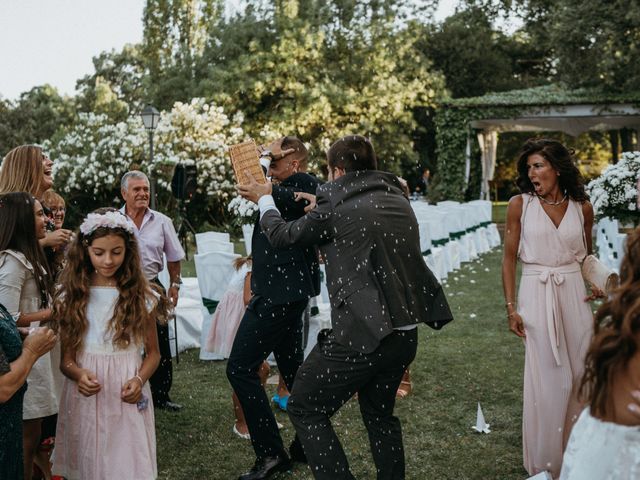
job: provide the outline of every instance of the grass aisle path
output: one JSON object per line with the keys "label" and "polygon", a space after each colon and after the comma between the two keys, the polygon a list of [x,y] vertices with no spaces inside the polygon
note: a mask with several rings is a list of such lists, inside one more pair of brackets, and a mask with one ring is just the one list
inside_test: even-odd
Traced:
{"label": "grass aisle path", "polygon": [[[419,330],[420,343],[417,357],[412,367],[414,393],[396,404],[396,412],[403,424],[408,479],[425,480],[456,479],[523,479],[528,476],[522,467],[521,425],[522,378],[524,349],[521,342],[507,330],[501,290],[500,272],[501,250],[497,249],[451,275],[445,287],[456,320],[438,333],[422,325]],[[254,457],[249,443],[232,434],[233,419],[229,387],[224,372],[225,362],[202,362],[197,359],[197,350],[192,350],[180,356],[180,364],[174,367],[173,399],[185,406],[179,415],[156,411],[159,478],[175,480],[190,479],[233,480],[252,465]],[[334,418],[334,423],[350,460],[352,471],[359,480],[375,479],[367,436],[355,401],[350,401]],[[472,432],[479,400],[492,431],[488,436]],[[307,467],[297,464],[291,473],[281,475],[278,479],[312,479]],[[282,435],[287,445],[293,436],[293,429],[284,413],[276,413],[278,420],[286,425]],[[272,395],[274,386],[268,386],[268,393]]]}

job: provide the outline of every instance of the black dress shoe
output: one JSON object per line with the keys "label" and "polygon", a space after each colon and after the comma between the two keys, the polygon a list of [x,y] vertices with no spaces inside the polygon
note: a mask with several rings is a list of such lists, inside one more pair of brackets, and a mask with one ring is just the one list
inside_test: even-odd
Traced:
{"label": "black dress shoe", "polygon": [[288,470],[290,467],[291,462],[287,456],[283,454],[284,455],[278,456],[266,457],[262,459],[257,459],[252,469],[248,472],[240,476],[238,480],[261,480],[266,479],[278,472],[282,472]]}
{"label": "black dress shoe", "polygon": [[296,436],[291,444],[289,448],[289,453],[292,461],[303,463],[305,464],[308,463],[306,455],[304,451],[301,443],[297,436]]}
{"label": "black dress shoe", "polygon": [[165,402],[159,403],[155,405],[156,410],[157,409],[176,412],[182,409],[182,405],[175,403],[171,401],[167,401]]}

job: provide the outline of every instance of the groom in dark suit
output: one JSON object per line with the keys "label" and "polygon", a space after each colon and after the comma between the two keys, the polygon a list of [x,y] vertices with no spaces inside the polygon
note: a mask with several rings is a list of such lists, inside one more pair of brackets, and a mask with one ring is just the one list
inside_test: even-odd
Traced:
{"label": "groom in dark suit", "polygon": [[405,479],[403,443],[400,422],[393,414],[395,395],[404,371],[415,357],[417,345],[417,323],[424,322],[437,330],[453,319],[442,288],[424,262],[419,245],[417,221],[397,177],[377,170],[377,160],[372,144],[364,137],[358,135],[345,137],[333,144],[327,153],[330,181],[317,189],[317,207],[298,220],[287,223],[269,194],[269,186],[254,182],[238,187],[242,196],[259,201],[262,230],[274,247],[319,245],[325,259],[333,329],[320,332],[317,344],[298,372],[288,406],[288,412],[304,448],[311,471],[316,479],[353,479],[346,457],[329,418],[357,392],[362,416],[368,433],[378,479]]}
{"label": "groom in dark suit", "polygon": [[[260,382],[257,370],[272,351],[281,374],[290,392],[297,371],[303,360],[302,335],[302,317],[309,298],[320,293],[320,280],[316,249],[312,246],[292,245],[273,247],[262,232],[257,219],[252,238],[252,265],[251,288],[253,296],[238,328],[227,365],[227,376],[242,406],[257,461],[250,471],[240,476],[238,480],[258,480],[267,478],[276,472],[288,469],[290,463],[265,391]],[[296,220],[304,215],[304,203],[295,201],[294,192],[300,191],[315,194],[318,182],[313,176],[303,172],[306,168],[308,153],[302,141],[295,137],[285,137],[274,142],[261,154],[269,160],[268,175],[273,179],[273,200],[285,220]],[[298,440],[294,440],[290,451],[295,460],[304,460],[304,455]]]}

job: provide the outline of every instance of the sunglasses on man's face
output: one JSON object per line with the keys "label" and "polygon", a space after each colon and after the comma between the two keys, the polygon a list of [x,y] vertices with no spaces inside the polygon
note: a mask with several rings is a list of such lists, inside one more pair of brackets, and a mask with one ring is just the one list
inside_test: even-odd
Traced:
{"label": "sunglasses on man's face", "polygon": [[277,161],[282,159],[294,152],[290,152],[275,154],[270,150],[263,150],[260,154],[260,158],[266,158],[270,160],[271,161]]}

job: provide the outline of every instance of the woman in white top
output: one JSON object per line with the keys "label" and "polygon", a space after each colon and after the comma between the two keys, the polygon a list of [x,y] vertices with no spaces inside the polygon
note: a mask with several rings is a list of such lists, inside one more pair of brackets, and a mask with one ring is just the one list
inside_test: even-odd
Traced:
{"label": "woman in white top", "polygon": [[[0,276],[0,301],[15,319],[19,327],[29,327],[34,322],[44,323],[50,320],[49,298],[51,278],[43,251],[38,242],[45,236],[45,225],[46,219],[41,204],[25,191],[0,195]],[[46,353],[36,362],[27,379],[28,387],[24,399],[23,413],[24,465],[25,478],[30,479],[34,457],[40,441],[42,418],[57,413],[58,403],[50,353]]]}
{"label": "woman in white top", "polygon": [[588,406],[583,411],[574,427],[564,456],[560,480],[630,480],[640,478],[640,418],[637,413],[640,396],[640,232],[638,229],[627,238],[626,253],[620,270],[621,285],[612,298],[601,306],[596,315],[593,339],[587,353],[585,371],[580,391]]}

